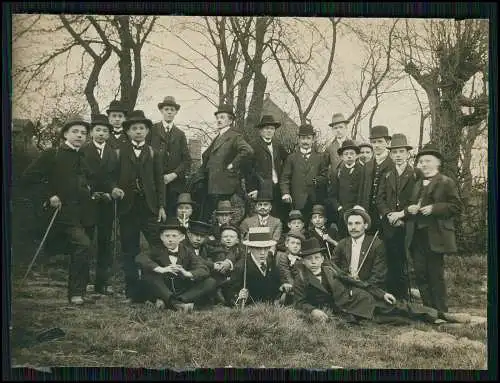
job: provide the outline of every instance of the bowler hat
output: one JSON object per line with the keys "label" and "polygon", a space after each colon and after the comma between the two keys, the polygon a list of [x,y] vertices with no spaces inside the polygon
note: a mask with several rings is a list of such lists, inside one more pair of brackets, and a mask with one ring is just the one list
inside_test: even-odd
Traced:
{"label": "bowler hat", "polygon": [[320,215],[325,216],[325,208],[324,206],[319,204],[314,204],[311,211],[311,215],[314,214],[322,214]]}
{"label": "bowler hat", "polygon": [[162,233],[166,230],[177,230],[182,233],[185,234],[186,232],[186,228],[180,225],[178,220],[174,217],[168,217],[165,223],[162,223],[158,224],[159,229],[161,234]]}
{"label": "bowler hat", "polygon": [[380,125],[376,125],[378,126],[373,126],[370,131],[370,139],[382,138],[391,139],[391,137],[389,134],[388,129],[386,126]]}
{"label": "bowler hat", "polygon": [[300,220],[304,221],[303,215],[302,214],[300,210],[291,210],[289,213],[288,220],[289,222],[296,219],[300,219]]}
{"label": "bowler hat", "polygon": [[259,129],[265,126],[274,126],[275,128],[279,128],[281,125],[281,123],[277,121],[275,121],[274,117],[271,115],[263,115],[260,122],[255,127]]}
{"label": "bowler hat", "polygon": [[355,206],[348,210],[344,213],[344,220],[347,226],[347,224],[348,218],[352,215],[358,215],[362,216],[366,224],[368,224],[368,228],[370,228],[371,224],[371,219],[369,215],[363,207],[358,205],[355,205]]}
{"label": "bowler hat", "polygon": [[108,119],[106,115],[100,114],[95,114],[97,115],[92,115],[91,119],[91,123],[90,124],[92,129],[95,126],[99,125],[106,126],[111,129],[112,127],[112,125],[110,124]]}
{"label": "bowler hat", "polygon": [[301,136],[308,136],[310,135],[315,136],[316,134],[312,125],[308,124],[304,124],[299,127],[298,135]]}
{"label": "bowler hat", "polygon": [[407,150],[411,150],[413,146],[408,145],[407,141],[407,137],[403,134],[397,133],[393,135],[391,139],[391,144],[389,148],[388,146],[388,149],[403,148],[403,147],[407,149]]}
{"label": "bowler hat", "polygon": [[275,246],[277,242],[272,239],[271,232],[269,227],[250,227],[249,230],[248,235],[246,240],[242,242],[245,246],[262,248],[265,247],[270,247]]}
{"label": "bowler hat", "polygon": [[292,237],[298,239],[302,242],[306,240],[303,234],[299,231],[295,230],[291,230],[285,235],[288,237]]}
{"label": "bowler hat", "polygon": [[180,109],[180,105],[176,103],[176,101],[174,97],[170,96],[166,96],[162,102],[158,103],[158,109],[160,109],[160,110],[165,106],[172,106],[178,110]]}
{"label": "bowler hat", "polygon": [[224,104],[220,105],[214,115],[216,115],[220,113],[225,113],[229,114],[234,117],[235,115],[233,110],[233,106],[228,104]]}
{"label": "bowler hat", "polygon": [[300,256],[304,257],[312,254],[321,253],[326,250],[326,248],[321,246],[321,245],[317,238],[313,237],[302,242],[301,247]]}
{"label": "bowler hat", "polygon": [[341,146],[337,151],[338,155],[342,155],[344,151],[350,149],[354,150],[358,155],[360,151],[360,150],[353,140],[350,140],[348,139],[344,141]]}
{"label": "bowler hat", "polygon": [[230,201],[228,200],[218,201],[217,209],[215,211],[216,214],[222,214],[233,213],[234,211]]}
{"label": "bowler hat", "polygon": [[237,233],[239,239],[240,235],[240,231],[238,227],[234,225],[230,224],[222,224],[220,228],[220,233],[222,234],[223,231],[227,230],[231,230]]}
{"label": "bowler hat", "polygon": [[191,194],[189,193],[180,193],[178,197],[176,205],[183,204],[195,205],[197,203],[191,199]]}
{"label": "bowler hat", "polygon": [[199,234],[207,235],[211,234],[212,230],[212,226],[204,222],[198,221],[190,221],[188,231],[192,233]]}
{"label": "bowler hat", "polygon": [[117,100],[113,100],[110,104],[109,107],[106,112],[109,116],[109,113],[114,112],[122,112],[125,114],[127,114],[128,110],[122,102]]}
{"label": "bowler hat", "polygon": [[135,123],[144,123],[148,128],[149,130],[152,126],[152,122],[151,120],[146,118],[143,111],[141,110],[134,110],[127,116],[127,120],[123,121],[123,126],[124,130],[128,130],[131,125]]}
{"label": "bowler hat", "polygon": [[348,123],[348,119],[347,121],[342,113],[334,113],[332,117],[332,122],[328,125],[331,127],[340,123]]}
{"label": "bowler hat", "polygon": [[368,142],[363,142],[359,144],[358,143],[358,148],[361,149],[363,147],[368,147],[372,149],[373,151],[373,147],[372,144],[371,144]]}
{"label": "bowler hat", "polygon": [[442,161],[443,157],[437,146],[432,143],[428,142],[416,155],[416,159],[418,162],[418,158],[423,155],[432,155],[436,157]]}
{"label": "bowler hat", "polygon": [[77,125],[81,125],[85,127],[88,133],[90,129],[90,124],[86,121],[80,116],[73,116],[66,121],[61,130],[60,133],[61,137],[70,127]]}
{"label": "bowler hat", "polygon": [[261,201],[262,202],[272,202],[273,200],[273,193],[272,184],[273,183],[264,181],[261,186],[259,193],[258,191],[258,196],[256,200],[257,202]]}

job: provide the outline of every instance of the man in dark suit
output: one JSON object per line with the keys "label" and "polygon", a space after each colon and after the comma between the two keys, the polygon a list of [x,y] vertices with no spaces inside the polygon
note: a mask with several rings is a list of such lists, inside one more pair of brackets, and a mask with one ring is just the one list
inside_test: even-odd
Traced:
{"label": "man in dark suit", "polygon": [[152,125],[151,120],[147,119],[141,110],[132,111],[124,124],[124,128],[130,138],[130,142],[122,147],[119,154],[119,167],[116,186],[112,191],[112,197],[121,199],[118,207],[120,219],[120,234],[125,278],[126,302],[142,300],[138,270],[134,259],[140,251],[140,233],[143,233],[150,246],[159,245],[159,240],[156,227],[158,222],[165,220],[166,216],[163,204],[164,198],[164,191],[162,179],[162,161],[161,154],[154,151],[151,146],[145,144],[145,138]]}
{"label": "man in dark suit", "polygon": [[356,206],[344,213],[344,219],[350,236],[340,241],[335,249],[334,262],[340,269],[350,274],[353,278],[368,282],[370,285],[385,289],[386,275],[387,271],[385,249],[382,241],[376,237],[364,234],[369,229],[371,222],[371,218],[361,206]]}
{"label": "man in dark suit", "polygon": [[427,144],[417,155],[417,162],[423,177],[416,182],[410,200],[410,204],[404,211],[407,218],[406,245],[410,250],[414,265],[416,281],[424,304],[445,312],[447,311],[446,286],[444,276],[444,254],[455,253],[457,250],[455,234],[454,218],[461,213],[462,205],[455,182],[450,178],[440,173],[439,169],[442,159],[442,155],[433,144]]}
{"label": "man in dark suit", "polygon": [[155,151],[162,152],[163,160],[163,180],[166,189],[165,196],[165,205],[167,215],[172,216],[176,215],[176,202],[180,193],[184,193],[186,186],[186,177],[189,171],[191,164],[191,158],[187,143],[186,134],[174,124],[174,119],[180,108],[180,106],[172,96],[166,96],[163,101],[158,104],[158,108],[162,114],[163,118],[161,122],[154,124],[145,141],[152,146]]}
{"label": "man in dark suit", "polygon": [[90,134],[92,139],[91,142],[83,146],[81,150],[84,155],[86,161],[94,176],[93,195],[92,194],[93,204],[94,224],[85,228],[87,234],[92,241],[94,234],[97,233],[96,269],[94,291],[99,294],[113,294],[112,288],[108,283],[109,275],[113,260],[113,256],[110,246],[114,215],[113,204],[111,196],[111,192],[116,178],[118,166],[118,158],[117,153],[107,142],[112,127],[105,115],[96,115],[92,117]]}
{"label": "man in dark suit", "polygon": [[108,120],[112,127],[109,138],[107,142],[113,149],[118,149],[129,142],[129,138],[123,128],[123,123],[126,119],[128,108],[121,102],[117,100],[113,100],[107,110]]}
{"label": "man in dark suit", "polygon": [[378,212],[381,216],[381,223],[384,235],[383,239],[386,250],[387,262],[387,290],[398,299],[408,299],[409,283],[406,271],[407,265],[405,238],[404,209],[408,207],[416,180],[415,172],[408,162],[409,152],[412,148],[407,142],[406,136],[402,134],[394,134],[391,141],[390,154],[395,164],[395,168],[382,175],[378,192],[377,201]]}
{"label": "man in dark suit", "polygon": [[283,201],[292,205],[294,210],[301,210],[306,222],[309,222],[312,206],[316,202],[321,203],[326,196],[326,192],[328,169],[326,158],[322,153],[315,152],[312,148],[315,136],[314,128],[310,125],[303,125],[299,127],[299,149],[287,157],[281,177],[280,181],[280,185]]}
{"label": "man in dark suit", "polygon": [[347,137],[347,126],[348,120],[346,120],[343,114],[339,113],[335,113],[332,117],[332,121],[329,125],[331,128],[334,138],[331,142],[326,149],[325,153],[327,157],[329,169],[329,178],[332,178],[339,165],[342,161],[342,157],[338,151],[342,146]]}
{"label": "man in dark suit", "polygon": [[221,105],[215,113],[219,133],[202,155],[202,164],[198,172],[199,178],[203,180],[206,184],[207,198],[207,203],[203,210],[204,221],[209,221],[219,201],[226,200],[230,200],[232,195],[238,192],[241,188],[242,170],[241,168],[247,158],[253,154],[253,149],[244,139],[241,131],[233,126],[235,117],[232,106],[228,105]]}
{"label": "man in dark suit", "polygon": [[158,308],[167,308],[187,312],[193,310],[195,304],[204,304],[207,297],[215,292],[216,281],[209,277],[209,271],[201,258],[189,247],[181,245],[186,229],[178,224],[177,220],[172,217],[160,226],[160,235],[161,243],[160,247],[149,250],[138,255],[136,261],[143,271],[143,277],[147,291],[148,298],[155,301]]}
{"label": "man in dark suit", "polygon": [[281,196],[279,181],[284,163],[288,154],[284,147],[274,139],[275,133],[281,124],[273,119],[275,118],[270,115],[263,115],[260,122],[256,127],[259,132],[259,136],[252,145],[254,153],[249,162],[249,177],[247,183],[247,189],[250,198],[254,199],[258,197],[258,191],[262,189],[266,183],[272,185],[272,206],[271,215],[285,222],[287,213],[284,208]]}
{"label": "man in dark suit", "polygon": [[388,132],[388,127],[379,125],[373,127],[370,132],[370,143],[373,145],[374,157],[364,165],[361,180],[361,185],[359,190],[358,203],[367,210],[372,220],[372,225],[369,232],[372,233],[381,229],[380,220],[380,216],[378,212],[376,200],[381,176],[389,171],[394,169],[394,164],[390,156],[387,148],[390,143],[391,137]]}

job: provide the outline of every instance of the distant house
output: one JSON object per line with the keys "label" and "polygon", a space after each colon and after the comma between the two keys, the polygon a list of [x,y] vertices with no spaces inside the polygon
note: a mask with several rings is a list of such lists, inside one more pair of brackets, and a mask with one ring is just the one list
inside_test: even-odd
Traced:
{"label": "distant house", "polygon": [[265,98],[263,102],[262,115],[268,114],[273,116],[275,119],[281,123],[281,127],[277,130],[275,135],[278,140],[282,143],[289,152],[293,151],[294,148],[297,142],[297,136],[299,128],[299,125],[289,117],[287,113],[282,110],[275,102],[271,100],[269,93],[266,93]]}

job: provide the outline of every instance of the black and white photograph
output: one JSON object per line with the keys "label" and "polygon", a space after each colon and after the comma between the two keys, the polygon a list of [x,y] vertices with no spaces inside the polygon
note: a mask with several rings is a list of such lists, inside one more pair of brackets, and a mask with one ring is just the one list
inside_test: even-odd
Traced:
{"label": "black and white photograph", "polygon": [[11,141],[11,311],[8,319],[12,367],[115,367],[183,370],[201,368],[414,369],[488,370],[488,359],[488,225],[488,165],[490,26],[489,19],[182,15],[19,13],[12,15],[11,50],[12,106]]}

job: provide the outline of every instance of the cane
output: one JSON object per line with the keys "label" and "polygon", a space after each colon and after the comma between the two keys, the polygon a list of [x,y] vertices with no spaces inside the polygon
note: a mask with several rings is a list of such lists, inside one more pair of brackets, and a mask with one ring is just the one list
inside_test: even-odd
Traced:
{"label": "cane", "polygon": [[[247,262],[248,246],[246,246],[245,249],[244,267],[243,280],[243,289],[246,289],[246,285],[247,267]],[[240,302],[240,309],[242,309],[245,307],[246,299],[237,299],[235,303],[235,305],[238,305],[238,302]]]}
{"label": "cane", "polygon": [[379,231],[378,229],[375,233],[373,238],[365,254],[365,256],[363,260],[359,266],[357,270],[356,275],[356,277],[358,273],[361,269],[363,265],[367,258],[368,254],[372,247],[379,233]]}
{"label": "cane", "polygon": [[114,276],[116,277],[116,264],[118,256],[118,247],[117,243],[118,237],[118,208],[117,210],[118,200],[114,198],[113,203],[113,256],[113,268],[112,266]]}
{"label": "cane", "polygon": [[61,205],[59,205],[54,212],[54,213],[50,221],[45,233],[37,250],[22,280],[21,279],[21,284],[23,284],[26,279],[40,252],[44,244],[52,226],[53,226],[55,219],[60,211]]}

